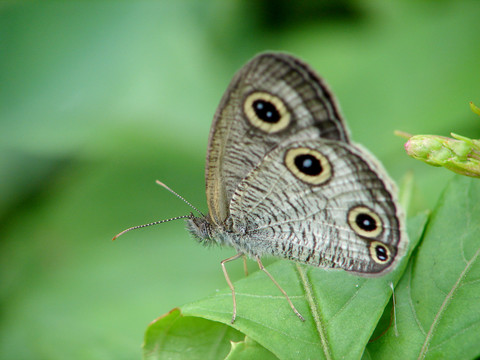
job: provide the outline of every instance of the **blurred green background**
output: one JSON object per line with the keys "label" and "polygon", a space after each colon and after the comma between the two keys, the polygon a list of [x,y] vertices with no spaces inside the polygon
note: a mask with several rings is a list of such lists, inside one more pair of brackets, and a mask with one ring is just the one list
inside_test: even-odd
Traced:
{"label": "blurred green background", "polygon": [[[259,51],[285,50],[307,60],[329,83],[339,99],[354,138],[375,153],[398,182],[411,169],[416,177],[416,209],[432,207],[451,174],[408,158],[403,151],[403,140],[393,135],[395,128],[412,133],[449,134],[450,130],[469,137],[480,138],[480,119],[469,110],[468,101],[480,102],[480,47],[478,43],[480,2],[455,0],[431,1],[306,1],[300,2],[263,0],[237,1],[216,0],[43,2],[11,1],[0,2],[0,310],[0,357],[7,359],[139,359],[143,334],[148,322],[173,308],[226,287],[219,261],[234,254],[232,249],[203,248],[191,239],[180,221],[132,232],[112,243],[110,237],[127,227],[189,213],[191,209],[155,184],[155,178],[163,181],[205,212],[204,158],[212,115],[234,72]],[[243,277],[241,262],[229,266],[232,278]]]}

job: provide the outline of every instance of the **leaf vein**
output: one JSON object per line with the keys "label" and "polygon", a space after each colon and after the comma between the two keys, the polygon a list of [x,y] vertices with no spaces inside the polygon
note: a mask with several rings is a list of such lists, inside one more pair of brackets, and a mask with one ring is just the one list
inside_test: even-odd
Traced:
{"label": "leaf vein", "polygon": [[303,286],[305,290],[305,294],[309,307],[311,311],[320,340],[325,358],[329,360],[334,358],[331,353],[330,346],[326,334],[326,330],[322,321],[318,307],[318,304],[315,303],[314,295],[312,287],[307,275],[305,266],[299,265],[301,264],[296,264],[296,267],[301,279]]}
{"label": "leaf vein", "polygon": [[352,295],[344,304],[329,320],[329,322],[331,321],[337,316],[344,310],[348,307],[348,306],[357,296],[361,288],[364,286],[365,282],[362,283],[362,284],[358,286],[356,292],[352,294]]}
{"label": "leaf vein", "polygon": [[424,342],[422,348],[418,357],[418,359],[422,359],[426,356],[431,340],[441,318],[445,312],[453,296],[456,291],[460,286],[461,281],[466,277],[466,275],[478,257],[480,253],[480,248],[479,248],[460,274],[457,280],[448,294],[445,298],[437,313],[434,318]]}
{"label": "leaf vein", "polygon": [[410,262],[408,270],[408,286],[407,284],[409,302],[413,317],[419,329],[424,336],[426,336],[426,332],[421,323],[417,315],[416,311],[415,306],[413,303],[413,298],[411,293],[412,285],[412,270],[413,272],[412,266],[413,266]]}

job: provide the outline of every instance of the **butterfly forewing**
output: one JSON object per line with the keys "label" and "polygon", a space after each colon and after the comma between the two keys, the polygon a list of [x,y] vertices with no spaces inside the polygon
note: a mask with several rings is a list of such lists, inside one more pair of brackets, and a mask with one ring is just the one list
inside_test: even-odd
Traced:
{"label": "butterfly forewing", "polygon": [[206,164],[206,191],[210,217],[215,224],[220,225],[229,216],[229,203],[238,185],[254,167],[258,165],[269,151],[283,141],[303,132],[303,138],[317,139],[322,138],[345,142],[349,142],[348,132],[340,116],[339,111],[333,96],[323,82],[308,65],[294,57],[283,53],[265,53],[257,56],[245,65],[234,77],[220,103],[211,129]]}

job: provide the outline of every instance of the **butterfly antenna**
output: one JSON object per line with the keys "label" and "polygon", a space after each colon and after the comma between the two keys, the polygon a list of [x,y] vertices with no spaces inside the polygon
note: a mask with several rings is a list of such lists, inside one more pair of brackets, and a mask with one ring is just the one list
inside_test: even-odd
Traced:
{"label": "butterfly antenna", "polygon": [[164,188],[180,199],[188,205],[198,213],[202,216],[204,216],[205,215],[194,206],[184,198],[180,195],[174,191],[165,184],[158,180],[156,180],[156,183]]}
{"label": "butterfly antenna", "polygon": [[192,218],[194,214],[188,214],[190,215],[185,215],[163,220],[158,221],[142,225],[135,226],[124,230],[115,236],[113,237],[112,241],[116,240],[118,237],[124,234],[129,231],[145,227],[156,225],[167,222],[180,219],[188,218]]}

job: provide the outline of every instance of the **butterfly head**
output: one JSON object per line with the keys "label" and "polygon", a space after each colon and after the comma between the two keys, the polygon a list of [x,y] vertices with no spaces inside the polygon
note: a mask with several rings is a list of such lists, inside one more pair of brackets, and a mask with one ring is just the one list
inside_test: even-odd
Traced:
{"label": "butterfly head", "polygon": [[210,243],[213,241],[212,232],[212,228],[211,221],[208,215],[196,216],[192,215],[186,219],[187,229],[197,241],[205,245]]}

